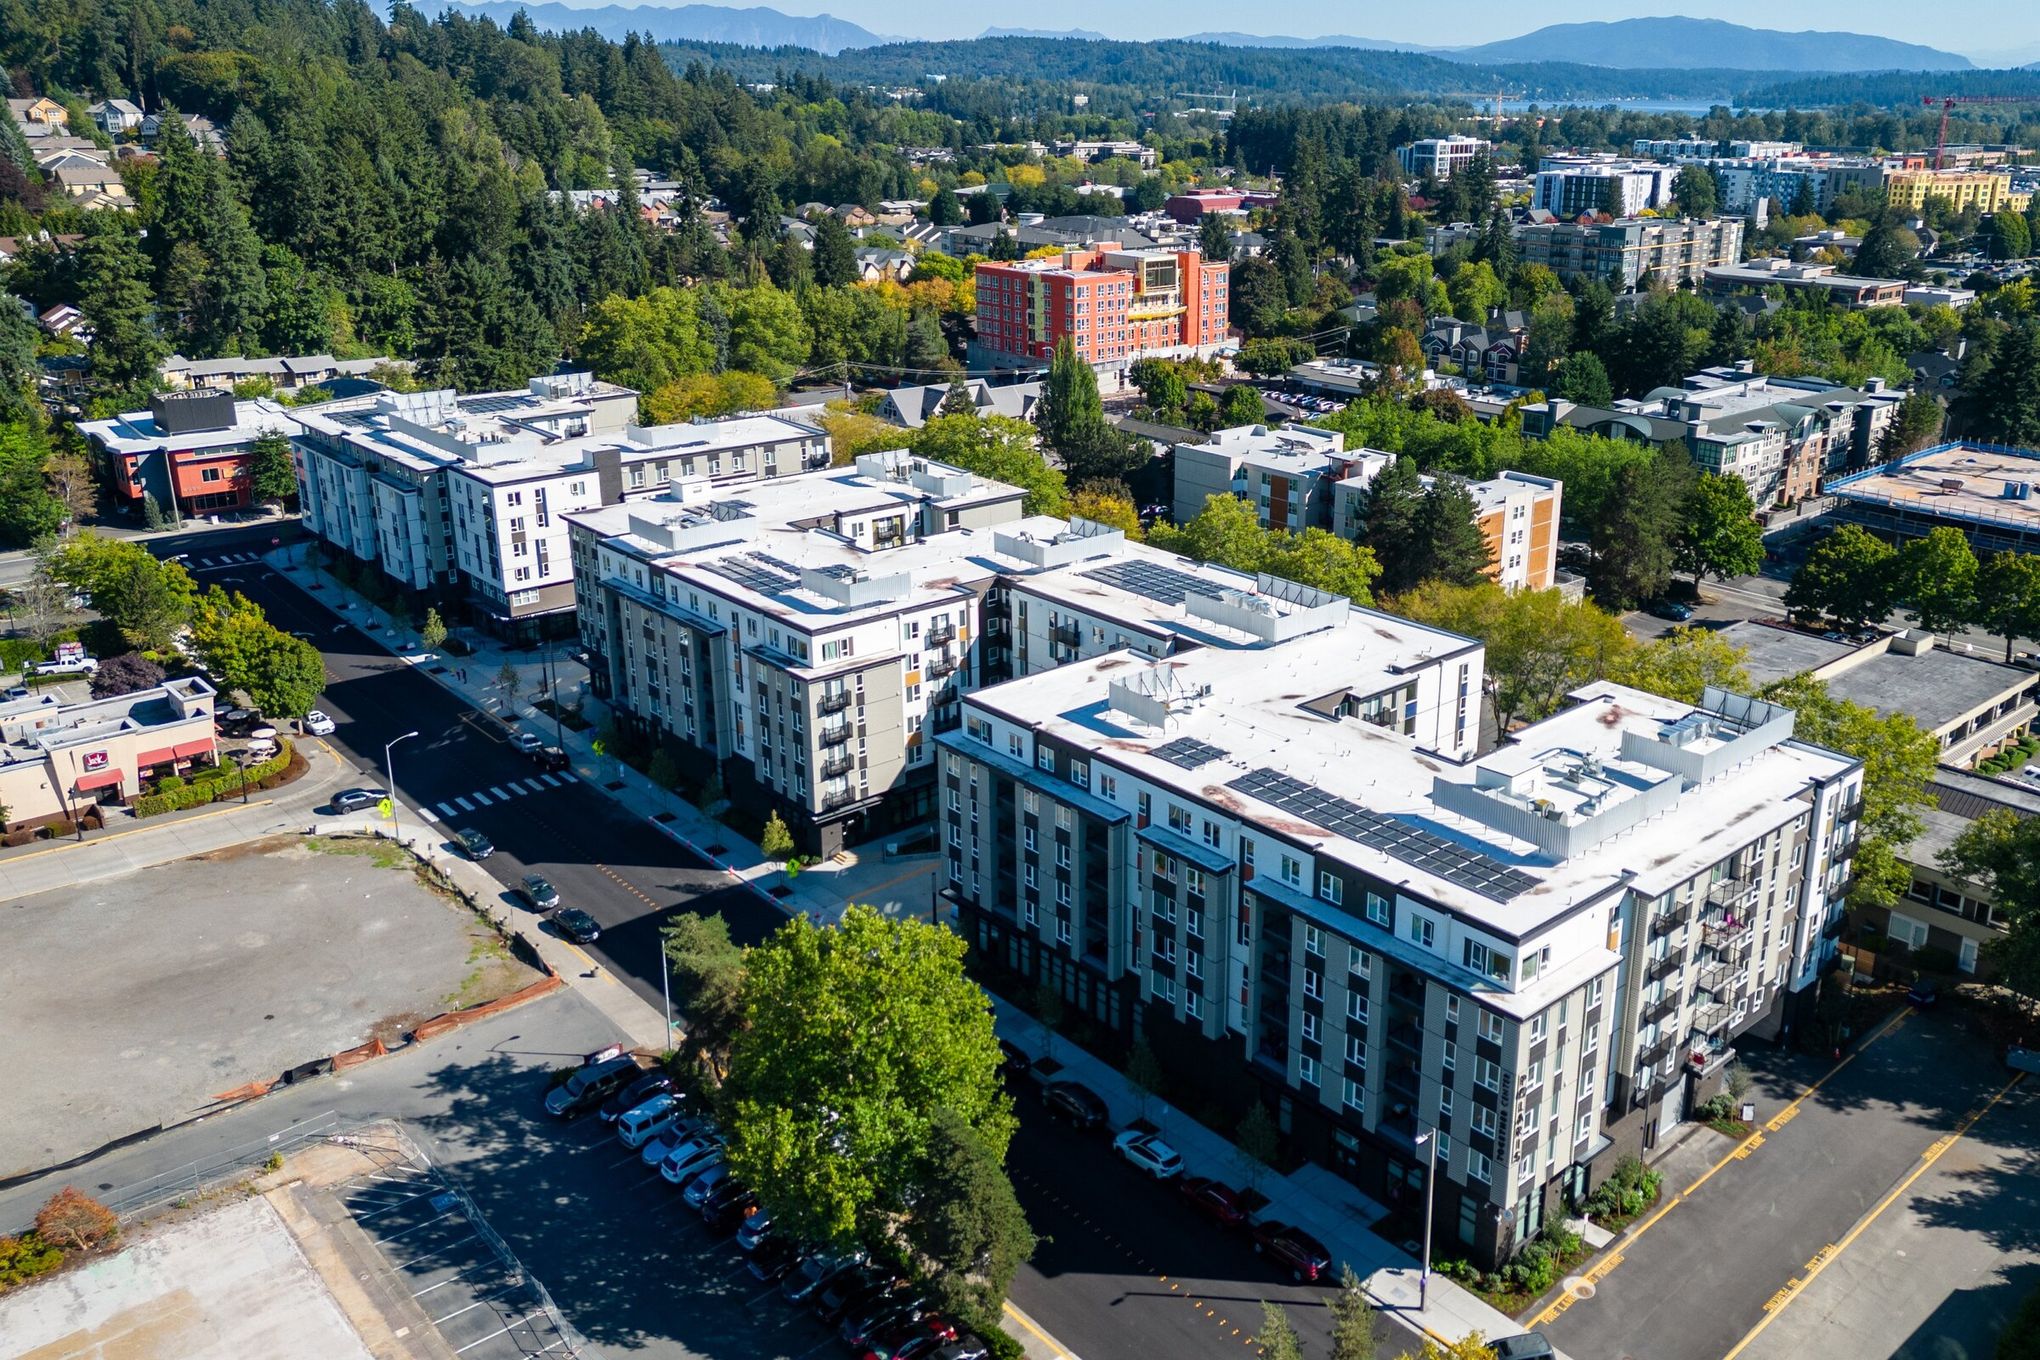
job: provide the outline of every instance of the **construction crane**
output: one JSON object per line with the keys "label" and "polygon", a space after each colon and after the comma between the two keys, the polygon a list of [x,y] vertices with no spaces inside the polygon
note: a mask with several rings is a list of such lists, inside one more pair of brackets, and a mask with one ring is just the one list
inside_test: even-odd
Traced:
{"label": "construction crane", "polygon": [[1922,107],[1932,108],[1938,105],[1941,111],[1934,164],[1936,170],[1944,169],[1945,151],[1949,118],[1953,108],[1958,105],[1987,104],[2027,104],[2039,102],[2032,96],[1972,95],[1948,95],[1944,96],[1922,96]]}
{"label": "construction crane", "polygon": [[[1509,92],[1499,84],[1493,92],[1447,92],[1441,97],[1466,100],[1477,105],[1491,99],[1494,104],[1494,112],[1491,119],[1493,127],[1497,132],[1504,124],[1503,104],[1506,99],[1526,97],[1526,92]],[[1488,121],[1488,116],[1477,113],[1469,116],[1471,121]]]}

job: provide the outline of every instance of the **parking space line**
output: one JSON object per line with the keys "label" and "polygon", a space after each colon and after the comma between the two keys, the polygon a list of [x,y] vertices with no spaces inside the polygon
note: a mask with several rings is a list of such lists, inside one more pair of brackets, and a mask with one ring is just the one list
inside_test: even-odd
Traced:
{"label": "parking space line", "polygon": [[448,1285],[461,1281],[466,1274],[466,1268],[447,1279],[414,1292],[414,1298],[421,1298],[426,1294]]}
{"label": "parking space line", "polygon": [[353,1214],[357,1221],[362,1222],[421,1197],[431,1194],[430,1189],[411,1194],[387,1203],[367,1214]]}
{"label": "parking space line", "polygon": [[509,1324],[497,1331],[457,1349],[454,1353],[458,1355],[503,1335],[533,1318],[542,1315],[545,1310],[536,1309],[513,1320]]}
{"label": "parking space line", "polygon": [[1836,1259],[1893,1203],[1902,1195],[1978,1122],[2023,1080],[2025,1073],[2019,1072],[1981,1106],[1970,1111],[1953,1132],[1937,1140],[1920,1157],[1919,1164],[1896,1185],[1835,1244],[1824,1248],[1808,1264],[1803,1275],[1795,1277],[1766,1303],[1764,1315],[1722,1359],[1734,1360]]}
{"label": "parking space line", "polygon": [[500,1287],[487,1295],[481,1296],[469,1304],[446,1315],[430,1320],[435,1327],[449,1321],[475,1309],[487,1306],[489,1300],[504,1291]]}
{"label": "parking space line", "polygon": [[468,1238],[478,1236],[471,1228],[469,1232],[432,1251],[407,1260],[395,1268],[401,1271],[408,1271],[412,1265],[444,1254]]}
{"label": "parking space line", "polygon": [[408,1234],[453,1215],[453,1210],[448,1210],[412,1226],[387,1239],[377,1238],[371,1234],[371,1239],[375,1241],[380,1245],[395,1241]]}

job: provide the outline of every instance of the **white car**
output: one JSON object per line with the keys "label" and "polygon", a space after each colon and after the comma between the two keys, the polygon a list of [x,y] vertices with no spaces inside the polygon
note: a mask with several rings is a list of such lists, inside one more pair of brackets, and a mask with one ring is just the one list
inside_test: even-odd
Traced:
{"label": "white car", "polygon": [[722,1150],[719,1140],[704,1132],[669,1148],[666,1156],[653,1162],[668,1181],[677,1186],[683,1186],[697,1174],[709,1166],[711,1158],[721,1158]]}
{"label": "white car", "polygon": [[1180,1175],[1183,1169],[1181,1155],[1155,1135],[1127,1129],[1115,1137],[1113,1146],[1116,1152],[1137,1168],[1160,1180],[1166,1180]]}
{"label": "white car", "polygon": [[512,739],[512,745],[518,752],[529,755],[538,751],[545,745],[544,738],[537,734],[528,732],[518,732]]}
{"label": "white car", "polygon": [[302,726],[305,733],[317,736],[332,735],[337,728],[334,719],[323,711],[314,709],[307,713],[302,720]]}

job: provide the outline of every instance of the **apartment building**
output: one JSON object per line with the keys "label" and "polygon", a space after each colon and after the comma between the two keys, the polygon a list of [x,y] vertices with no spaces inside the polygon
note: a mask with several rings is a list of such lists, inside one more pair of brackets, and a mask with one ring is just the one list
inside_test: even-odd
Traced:
{"label": "apartment building", "polygon": [[643,428],[635,424],[636,393],[580,373],[533,379],[526,390],[465,396],[446,390],[404,394],[391,392],[294,410],[303,523],[334,551],[378,567],[402,588],[432,602],[462,607],[495,633],[521,640],[573,632],[574,585],[564,513],[648,497],[691,477],[723,485],[784,476],[827,464],[827,437],[813,428],[771,415]]}
{"label": "apartment building", "polygon": [[149,498],[170,517],[245,509],[252,503],[251,447],[266,433],[292,434],[297,430],[296,413],[268,400],[239,401],[229,392],[161,392],[151,397],[149,409],[78,424],[101,465],[102,480],[122,509],[139,514]]}
{"label": "apartment building", "polygon": [[1744,224],[1740,219],[1681,220],[1630,218],[1603,223],[1550,222],[1519,225],[1514,232],[1524,263],[1544,264],[1562,279],[1586,277],[1610,281],[1619,291],[1634,289],[1645,274],[1670,286],[1686,280],[1698,284],[1707,268],[1734,263],[1741,258]]}
{"label": "apartment building", "polygon": [[1443,1253],[1494,1265],[1605,1176],[1621,1153],[1654,1147],[1714,1091],[1741,1035],[1777,1033],[1796,1013],[1838,932],[1862,774],[1849,759],[1794,741],[1790,711],[1712,690],[1694,707],[1604,683],[1574,693],[1571,707],[1477,760],[1457,737],[1480,702],[1482,647],[1393,617],[1351,608],[1350,617],[1259,648],[1199,650],[1158,665],[1127,651],[1076,662],[965,697],[963,727],[938,736],[948,896],[977,963],[1016,996],[1051,987],[1070,1009],[1123,1041],[1145,1040],[1168,1067],[1229,1106],[1265,1099],[1293,1146],[1382,1200],[1421,1200],[1427,1155],[1437,1150],[1435,1229]]}
{"label": "apartment building", "polygon": [[1129,249],[1106,243],[1095,249],[1071,250],[1053,259],[980,263],[976,272],[976,329],[972,365],[1038,366],[1046,362],[1061,339],[1071,337],[1079,354],[1093,365],[1122,370],[1139,356],[1208,355],[1228,338],[1229,263],[1204,261],[1197,249]]}
{"label": "apartment building", "polygon": [[1903,899],[1888,908],[1867,908],[1862,917],[1893,945],[1903,946],[1915,967],[1921,950],[1943,950],[1957,971],[1987,980],[1996,973],[1983,949],[2006,932],[2006,910],[1986,887],[1958,876],[1940,865],[1939,854],[1951,848],[1976,819],[1999,810],[2021,818],[2040,816],[2040,793],[2011,783],[1941,766],[1928,788],[1935,805],[1920,811],[1923,832],[1900,852],[1912,875]]}
{"label": "apartment building", "polygon": [[623,729],[684,754],[688,769],[717,769],[732,800],[757,812],[779,811],[802,844],[826,854],[884,828],[925,823],[932,810],[932,732],[960,721],[959,695],[1000,660],[986,604],[1000,572],[994,530],[1052,537],[1068,528],[1061,520],[1023,518],[1021,489],[895,451],[861,457],[854,466],[718,490],[699,478],[680,481],[656,497],[567,514],[581,640],[590,651],[592,683]]}
{"label": "apartment building", "polygon": [[1633,217],[1645,211],[1670,207],[1678,167],[1654,161],[1630,161],[1604,157],[1555,155],[1542,157],[1532,185],[1531,206],[1565,219],[1609,211],[1617,218]]}
{"label": "apartment building", "polygon": [[1397,149],[1396,155],[1405,175],[1414,179],[1428,178],[1439,181],[1448,180],[1483,155],[1492,157],[1493,147],[1491,141],[1460,135],[1423,139]]}
{"label": "apartment building", "polygon": [[1138,141],[1122,140],[1067,140],[1054,143],[1053,150],[1055,155],[1092,163],[1114,158],[1125,158],[1135,161],[1144,169],[1154,169],[1158,162],[1158,153],[1154,148]]}
{"label": "apartment building", "polygon": [[1938,170],[1911,168],[1885,170],[1882,185],[1892,208],[1919,212],[1930,198],[1942,200],[1952,212],[1972,208],[1985,215],[2003,210],[2023,213],[2031,202],[2032,194],[2015,188],[2010,174],[1986,170]]}
{"label": "apartment building", "polygon": [[[1233,495],[1253,506],[1260,526],[1294,532],[1318,527],[1364,543],[1369,490],[1377,477],[1397,455],[1373,449],[1346,450],[1340,433],[1294,425],[1278,431],[1252,426],[1214,432],[1201,442],[1176,445],[1174,517],[1179,524],[1197,516],[1212,495]],[[1494,478],[1466,484],[1491,555],[1487,575],[1508,589],[1546,589],[1556,582],[1556,549],[1564,486],[1558,481],[1506,470]]]}

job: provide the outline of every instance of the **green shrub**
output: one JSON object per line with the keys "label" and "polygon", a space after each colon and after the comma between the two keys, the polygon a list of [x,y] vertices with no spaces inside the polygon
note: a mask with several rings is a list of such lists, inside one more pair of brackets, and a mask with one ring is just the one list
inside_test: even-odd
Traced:
{"label": "green shrub", "polygon": [[[166,790],[160,781],[157,792],[136,797],[132,805],[136,818],[146,818],[168,812],[184,810],[239,796],[241,788],[240,773],[230,766],[193,773],[192,782]],[[294,752],[288,739],[280,739],[276,756],[246,767],[246,777],[250,789],[276,787],[276,780],[289,769]]]}
{"label": "green shrub", "polygon": [[156,782],[156,792],[166,792],[185,787],[188,782],[184,778],[173,774],[163,777]]}
{"label": "green shrub", "polygon": [[2026,1298],[2014,1316],[2008,1321],[1997,1342],[1995,1360],[2040,1360],[2040,1287],[2036,1287]]}
{"label": "green shrub", "polygon": [[55,1246],[45,1242],[33,1231],[19,1236],[0,1236],[0,1290],[20,1284],[56,1269],[64,1261],[63,1253]]}
{"label": "green shrub", "polygon": [[978,1333],[991,1360],[1022,1360],[1026,1353],[1023,1344],[1000,1327],[992,1326],[981,1329]]}

